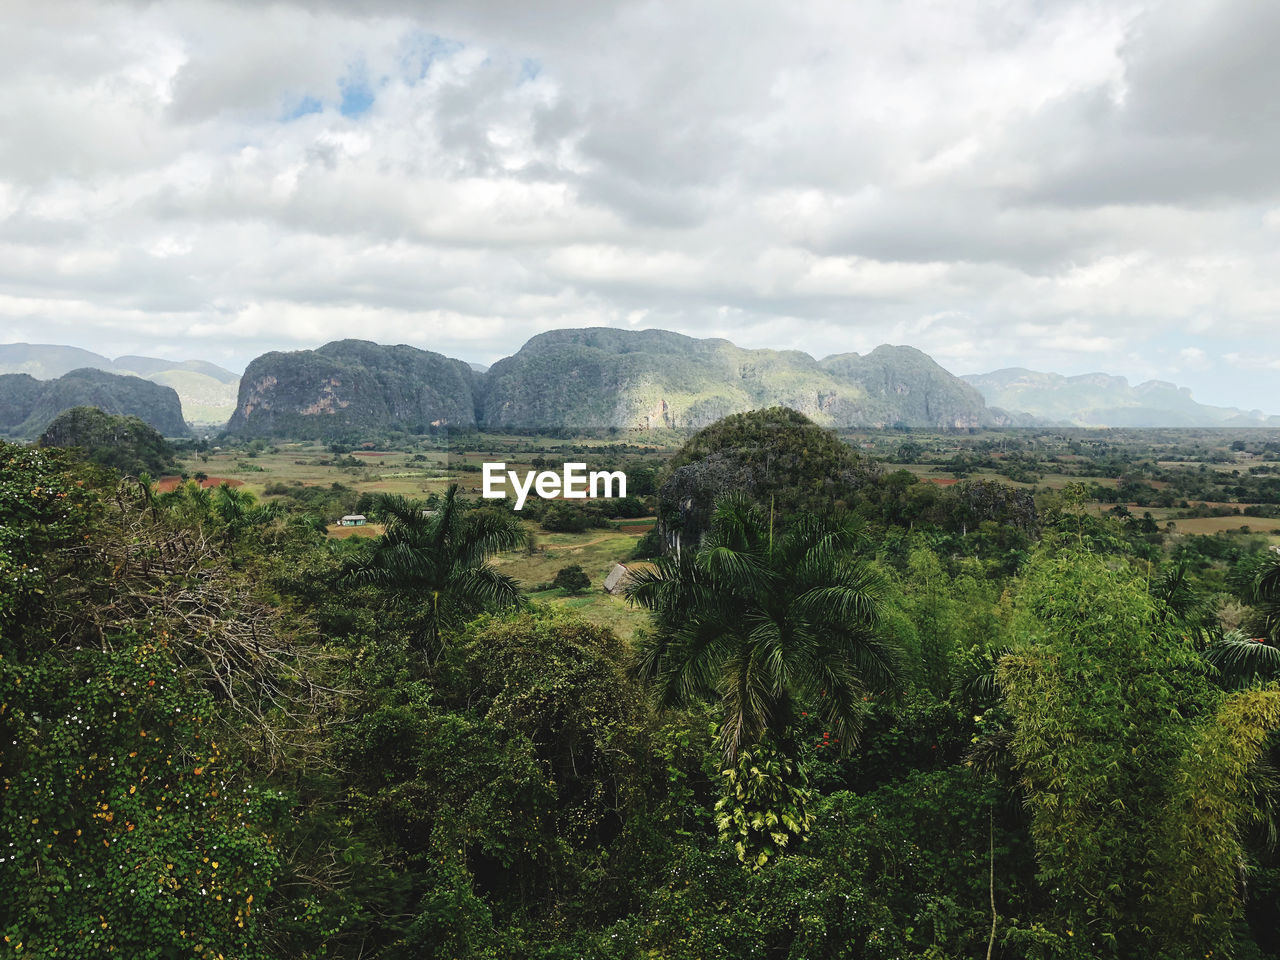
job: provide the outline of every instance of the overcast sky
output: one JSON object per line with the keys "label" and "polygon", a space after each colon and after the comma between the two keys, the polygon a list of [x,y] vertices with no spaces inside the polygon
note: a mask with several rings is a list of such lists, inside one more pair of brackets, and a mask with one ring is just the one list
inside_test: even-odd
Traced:
{"label": "overcast sky", "polygon": [[1185,2],[756,2],[616,3],[594,0],[378,2],[348,3],[87,3],[5,0],[0,42],[0,341],[69,343],[104,352],[207,358],[238,369],[263,350],[309,347],[343,336],[412,344],[489,363],[541,330],[570,326],[659,327],[823,356],[892,342],[916,345],[958,374],[1012,366],[1175,380],[1206,402],[1280,411],[1280,3],[1257,0]]}

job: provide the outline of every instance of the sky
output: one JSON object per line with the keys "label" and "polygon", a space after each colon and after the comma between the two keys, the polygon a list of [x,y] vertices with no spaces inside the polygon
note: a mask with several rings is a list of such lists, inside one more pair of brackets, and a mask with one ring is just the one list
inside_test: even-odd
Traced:
{"label": "sky", "polygon": [[1280,413],[1280,3],[1257,0],[1008,0],[610,2],[606,0],[366,2],[99,2],[5,0],[0,43],[0,340],[71,344],[104,353],[207,359],[237,369],[265,350],[309,348],[343,336],[415,345],[471,361],[493,362],[542,330],[580,326],[651,327],[822,356],[894,343],[915,345],[959,375],[1017,365],[1069,374],[1097,371],[1189,385],[1198,401]]}

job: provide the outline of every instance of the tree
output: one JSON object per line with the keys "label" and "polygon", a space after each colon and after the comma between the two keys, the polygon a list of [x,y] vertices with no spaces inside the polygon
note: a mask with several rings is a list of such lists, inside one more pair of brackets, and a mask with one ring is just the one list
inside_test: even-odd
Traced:
{"label": "tree", "polygon": [[1243,855],[1239,834],[1251,769],[1263,752],[1268,732],[1280,723],[1280,691],[1252,689],[1227,696],[1213,686],[1189,636],[1138,576],[1083,551],[1045,552],[1033,562],[1016,600],[1013,649],[999,660],[998,679],[1015,722],[1012,751],[1032,817],[1031,833],[1041,858],[1041,880],[1058,905],[1059,933],[1073,938],[1085,955],[1199,957],[1230,950],[1232,924],[1239,917],[1238,867]]}
{"label": "tree", "polygon": [[443,631],[460,626],[484,610],[516,606],[520,594],[515,580],[497,571],[488,561],[494,554],[522,546],[526,535],[520,522],[512,513],[491,509],[467,510],[459,497],[459,486],[452,483],[434,511],[402,496],[383,495],[375,506],[386,525],[386,533],[370,541],[368,548],[348,565],[343,579],[350,584],[371,584],[387,592],[394,606],[409,616],[420,648],[438,651]]}
{"label": "tree", "polygon": [[1251,606],[1256,613],[1251,625],[1255,636],[1265,636],[1274,643],[1280,642],[1280,554],[1269,552],[1251,557],[1240,563],[1231,575],[1231,583],[1240,599]]}
{"label": "tree", "polygon": [[708,528],[716,500],[728,494],[741,493],[760,503],[769,502],[777,517],[787,520],[798,513],[827,511],[852,504],[880,476],[880,468],[852,449],[832,431],[822,428],[797,411],[782,406],[727,416],[695,433],[663,468],[657,506],[659,533],[669,547],[679,550],[694,549]]}
{"label": "tree", "polygon": [[592,580],[579,564],[573,564],[559,569],[552,582],[552,586],[564,590],[568,593],[575,594],[580,593],[590,588]]}
{"label": "tree", "polygon": [[720,701],[720,739],[726,766],[735,766],[739,752],[770,737],[786,745],[788,727],[806,705],[819,715],[844,752],[856,743],[869,697],[897,688],[901,671],[899,650],[876,631],[883,586],[878,574],[854,552],[863,538],[861,523],[848,514],[797,516],[783,535],[775,537],[771,516],[737,495],[716,502],[709,533],[702,547],[633,571],[627,591],[628,600],[652,611],[656,630],[639,651],[639,670],[667,703],[707,695]]}

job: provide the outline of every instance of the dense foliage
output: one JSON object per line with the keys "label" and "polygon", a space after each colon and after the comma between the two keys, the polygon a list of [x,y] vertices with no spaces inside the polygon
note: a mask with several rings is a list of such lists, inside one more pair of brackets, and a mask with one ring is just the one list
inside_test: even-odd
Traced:
{"label": "dense foliage", "polygon": [[134,376],[117,374],[90,368],[71,370],[54,380],[41,381],[24,374],[0,374],[0,434],[27,438],[39,436],[61,412],[78,407],[96,407],[109,414],[137,417],[167,437],[185,437],[189,434],[178,395],[173,388]]}
{"label": "dense foliage", "polygon": [[[705,525],[676,552],[650,539],[629,590],[651,616],[631,638],[530,601],[502,570],[534,522],[456,489],[422,502],[279,482],[261,500],[239,488],[184,483],[168,494],[56,448],[0,446],[0,954],[42,957],[404,958],[937,960],[1126,957],[1280,957],[1280,823],[1277,557],[1249,538],[1171,537],[1147,518],[1089,510],[1085,485],[1036,493],[977,475],[943,486],[877,466],[801,416],[775,411],[727,420],[694,439],[663,478],[691,469],[688,493],[706,499]],[[323,520],[356,505],[383,526],[351,539],[327,538]],[[760,481],[724,490],[700,466],[717,459]],[[565,565],[561,590],[582,589],[589,572]]]}
{"label": "dense foliage", "polygon": [[695,547],[709,527],[715,499],[731,492],[740,492],[784,518],[799,511],[828,510],[845,505],[876,477],[879,469],[834,436],[794,410],[779,407],[726,417],[691,436],[664,467],[657,505],[662,534],[669,543]]}
{"label": "dense foliage", "polygon": [[39,441],[42,446],[80,447],[88,459],[103,466],[131,475],[146,473],[157,476],[174,472],[178,469],[173,448],[160,433],[138,418],[108,414],[94,407],[75,407],[58,415],[46,428]]}

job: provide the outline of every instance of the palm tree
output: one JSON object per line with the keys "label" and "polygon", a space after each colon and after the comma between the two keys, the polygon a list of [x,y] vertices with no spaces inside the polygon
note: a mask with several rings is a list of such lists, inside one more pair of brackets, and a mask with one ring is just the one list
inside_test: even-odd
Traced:
{"label": "palm tree", "polygon": [[212,511],[223,521],[223,545],[235,559],[235,541],[250,529],[263,526],[284,515],[279,503],[259,504],[251,491],[233,487],[224,481],[217,488],[212,498]]}
{"label": "palm tree", "polygon": [[458,498],[459,486],[452,483],[434,510],[402,496],[380,495],[372,508],[386,525],[385,533],[371,541],[365,553],[349,564],[344,577],[350,583],[375,585],[390,594],[398,605],[407,606],[417,624],[420,646],[438,651],[444,630],[458,627],[484,610],[515,606],[520,599],[517,581],[499,572],[487,562],[496,553],[522,546],[527,536],[517,517],[494,509],[466,510]]}
{"label": "palm tree", "polygon": [[1253,607],[1256,613],[1255,621],[1250,625],[1256,635],[1264,636],[1273,643],[1280,643],[1280,554],[1269,551],[1243,560],[1228,578],[1232,586],[1243,601]]}
{"label": "palm tree", "polygon": [[1258,682],[1268,683],[1280,677],[1280,649],[1262,637],[1250,637],[1242,631],[1236,630],[1225,634],[1209,645],[1204,654],[1205,658],[1217,671],[1218,682],[1227,690],[1241,689]]}
{"label": "palm tree", "polygon": [[661,700],[670,703],[705,695],[719,699],[722,713],[721,744],[727,765],[735,764],[739,751],[770,736],[781,741],[804,704],[816,713],[843,752],[855,746],[870,696],[896,688],[900,677],[900,651],[876,631],[884,586],[879,576],[854,550],[865,538],[860,521],[848,514],[797,517],[782,536],[774,537],[773,518],[735,495],[716,502],[708,535],[698,550],[660,559],[634,572],[627,589],[628,601],[651,610],[657,632],[639,650],[639,673],[654,684]]}

